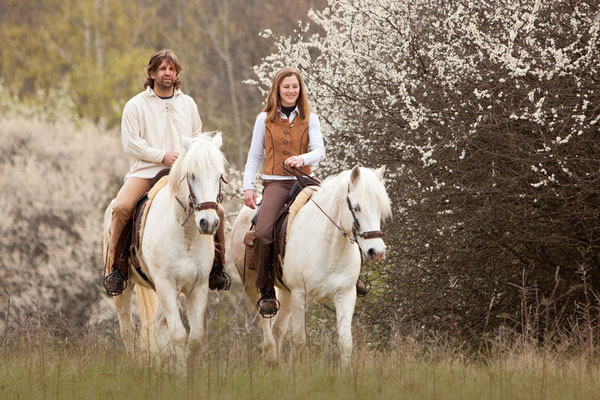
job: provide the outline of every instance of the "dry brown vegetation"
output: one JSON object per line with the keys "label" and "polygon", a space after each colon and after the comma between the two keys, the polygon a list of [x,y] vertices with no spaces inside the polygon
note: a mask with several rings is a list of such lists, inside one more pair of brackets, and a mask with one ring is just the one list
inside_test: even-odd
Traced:
{"label": "dry brown vegetation", "polygon": [[0,211],[2,223],[0,227],[0,274],[2,307],[0,313],[0,333],[7,329],[7,320],[14,328],[41,319],[56,318],[68,320],[81,327],[88,321],[95,304],[99,301],[101,293],[99,289],[102,276],[101,225],[103,209],[116,192],[126,168],[126,159],[120,154],[118,141],[90,124],[59,119],[52,122],[44,121],[35,116],[22,114],[3,117],[0,121],[0,186],[2,191]]}

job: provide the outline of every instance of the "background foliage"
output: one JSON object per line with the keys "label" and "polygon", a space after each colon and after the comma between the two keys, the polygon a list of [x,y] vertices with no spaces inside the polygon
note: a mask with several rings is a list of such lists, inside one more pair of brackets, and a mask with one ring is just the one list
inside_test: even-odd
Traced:
{"label": "background foliage", "polygon": [[[82,324],[99,294],[82,293],[73,273],[99,288],[101,211],[117,190],[123,174],[117,127],[124,102],[143,88],[143,69],[152,51],[168,46],[179,54],[184,64],[183,89],[197,101],[206,130],[225,130],[227,158],[239,168],[244,163],[251,130],[273,71],[283,65],[296,65],[307,79],[309,96],[323,123],[328,158],[318,173],[324,176],[359,163],[368,166],[388,165],[387,185],[394,204],[394,221],[385,228],[390,251],[386,262],[365,268],[374,283],[374,291],[358,305],[357,316],[371,327],[374,343],[381,343],[395,332],[418,329],[466,334],[481,338],[508,328],[536,341],[550,341],[581,331],[587,343],[597,343],[600,233],[598,229],[600,164],[598,139],[599,99],[600,3],[596,0],[443,1],[439,0],[340,0],[281,3],[269,0],[256,4],[239,0],[115,1],[0,0],[0,78],[2,82],[0,133],[0,161],[4,227],[0,228],[0,286],[25,315],[34,306],[29,293],[40,284],[40,298],[58,303],[61,314],[81,316]],[[331,314],[325,305],[318,310],[318,321]],[[26,283],[14,277],[23,270],[31,273]],[[36,121],[30,110],[47,122]],[[251,77],[257,85],[242,84]]]}
{"label": "background foliage", "polygon": [[299,20],[305,19],[310,7],[322,7],[325,0],[311,0],[283,5],[273,0],[257,3],[238,0],[152,0],[148,1],[86,0],[0,0],[0,36],[4,39],[0,51],[0,75],[4,89],[16,95],[19,101],[36,104],[52,104],[57,96],[65,96],[72,100],[70,109],[62,109],[62,113],[73,112],[77,115],[110,128],[119,125],[124,104],[130,98],[142,90],[145,77],[144,69],[151,54],[160,48],[172,48],[183,62],[182,89],[197,101],[205,130],[221,130],[227,133],[225,137],[229,161],[239,166],[244,163],[255,117],[262,107],[262,95],[254,88],[241,82],[253,76],[251,67],[273,48],[271,43],[258,37],[259,32],[268,27],[279,34],[290,34]]}
{"label": "background foliage", "polygon": [[296,64],[307,77],[313,100],[329,131],[327,170],[333,172],[357,163],[369,166],[388,165],[388,186],[395,205],[394,221],[386,230],[391,252],[387,262],[373,270],[373,277],[383,269],[376,296],[369,296],[364,311],[383,334],[395,326],[420,326],[472,334],[488,333],[503,324],[550,341],[559,333],[578,329],[583,314],[596,302],[589,288],[598,288],[600,275],[599,191],[600,168],[598,129],[600,96],[598,92],[600,12],[598,1],[416,1],[388,0],[376,1],[330,1],[327,9],[310,15],[325,33],[274,38],[278,49],[257,68],[260,83],[264,88],[273,69],[283,64]]}

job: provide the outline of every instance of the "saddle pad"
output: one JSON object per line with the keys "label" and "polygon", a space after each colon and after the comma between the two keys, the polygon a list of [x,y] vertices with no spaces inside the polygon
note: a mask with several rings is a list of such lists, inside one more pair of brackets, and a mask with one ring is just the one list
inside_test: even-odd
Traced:
{"label": "saddle pad", "polygon": [[141,217],[134,222],[139,224],[134,231],[138,232],[138,235],[134,235],[134,239],[133,248],[135,256],[143,273],[149,276],[149,272],[147,267],[143,261],[143,256],[141,250],[141,245],[143,240],[143,236],[147,215],[154,199],[160,190],[166,186],[168,182],[168,176],[163,176],[150,190],[147,195],[147,199],[145,203]]}
{"label": "saddle pad", "polygon": [[314,192],[318,190],[319,186],[308,186],[301,191],[297,196],[292,204],[288,210],[288,218],[286,230],[286,241],[289,236],[289,231],[292,224],[293,220],[298,212],[309,200],[312,196]]}
{"label": "saddle pad", "polygon": [[152,187],[148,193],[148,199],[142,216],[140,228],[139,232],[140,232],[139,244],[140,252],[141,250],[141,243],[143,239],[143,234],[147,216],[148,212],[154,199],[160,190],[167,185],[168,181],[168,176],[164,176]]}

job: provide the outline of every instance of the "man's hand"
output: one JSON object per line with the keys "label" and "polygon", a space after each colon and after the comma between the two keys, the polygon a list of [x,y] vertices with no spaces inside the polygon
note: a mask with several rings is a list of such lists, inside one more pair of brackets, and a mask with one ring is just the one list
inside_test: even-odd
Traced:
{"label": "man's hand", "polygon": [[256,204],[257,198],[256,193],[254,189],[246,189],[244,192],[244,204],[249,207],[249,208],[254,209],[256,208]]}
{"label": "man's hand", "polygon": [[300,167],[304,165],[304,160],[299,156],[292,156],[290,157],[284,161],[284,165],[292,167]]}
{"label": "man's hand", "polygon": [[172,167],[172,166],[177,159],[178,157],[178,153],[174,152],[166,152],[166,153],[162,161],[162,163],[168,166],[168,167]]}

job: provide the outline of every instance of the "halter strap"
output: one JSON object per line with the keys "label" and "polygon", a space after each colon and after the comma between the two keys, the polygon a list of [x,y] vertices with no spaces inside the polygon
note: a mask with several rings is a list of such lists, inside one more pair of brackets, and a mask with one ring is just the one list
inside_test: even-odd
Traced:
{"label": "halter strap", "polygon": [[222,182],[226,184],[228,183],[221,174],[219,181],[219,191],[217,197],[216,202],[206,202],[198,203],[195,195],[193,191],[187,174],[182,180],[186,179],[188,187],[189,192],[188,199],[188,203],[187,207],[178,197],[174,197],[178,203],[182,208],[186,214],[186,217],[184,221],[180,226],[184,226],[187,222],[189,218],[194,211],[201,211],[207,209],[211,209],[218,210],[218,205],[223,201],[223,195],[221,191],[222,185],[221,187]]}
{"label": "halter strap", "polygon": [[[353,227],[352,229],[354,237],[361,237],[365,239],[379,238],[383,238],[384,234],[381,230],[375,231],[360,232],[360,223],[352,207],[349,197],[346,197],[348,207],[353,217]],[[348,192],[350,191],[350,187],[348,187]]]}

